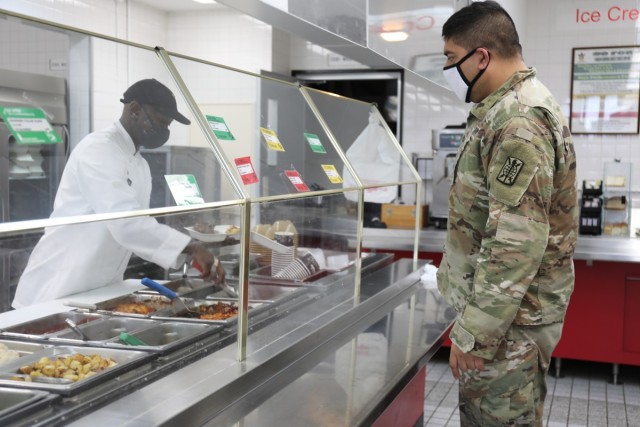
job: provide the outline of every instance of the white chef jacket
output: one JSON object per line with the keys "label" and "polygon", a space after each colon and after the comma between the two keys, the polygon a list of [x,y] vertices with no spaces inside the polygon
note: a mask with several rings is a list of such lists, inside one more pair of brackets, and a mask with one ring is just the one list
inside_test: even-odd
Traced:
{"label": "white chef jacket", "polygon": [[[180,255],[190,241],[189,236],[158,222],[151,216],[47,228],[32,253],[27,266],[20,279],[12,305],[16,308],[54,299],[121,281],[130,258],[133,253],[164,268],[178,267]],[[54,204],[52,218],[148,209],[151,190],[151,176],[148,164],[136,149],[132,140],[120,122],[116,121],[110,128],[87,135],[74,149],[64,170]]]}

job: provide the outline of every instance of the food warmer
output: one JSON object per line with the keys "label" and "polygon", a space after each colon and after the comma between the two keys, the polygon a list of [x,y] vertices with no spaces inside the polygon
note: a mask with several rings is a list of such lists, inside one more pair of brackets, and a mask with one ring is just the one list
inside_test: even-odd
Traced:
{"label": "food warmer", "polygon": [[[295,418],[305,425],[339,419],[338,425],[369,424],[408,399],[401,389],[423,383],[425,362],[438,347],[453,316],[435,290],[425,288],[420,279],[425,261],[417,260],[417,240],[420,218],[416,218],[414,259],[394,259],[392,255],[368,250],[362,244],[364,192],[399,186],[420,201],[420,179],[374,105],[309,89],[300,86],[151,47],[94,35],[7,12],[13,19],[0,19],[0,25],[22,26],[21,32],[48,32],[76,47],[84,40],[89,50],[75,49],[68,70],[76,75],[109,66],[124,69],[92,80],[93,110],[117,115],[118,101],[128,85],[142,78],[157,78],[175,93],[179,111],[187,113],[191,126],[171,125],[171,138],[166,147],[180,147],[181,156],[155,163],[152,149],[144,153],[152,168],[154,206],[149,210],[50,219],[42,218],[0,224],[0,237],[33,245],[47,226],[75,227],[87,221],[110,221],[149,216],[198,240],[219,258],[226,273],[226,285],[237,292],[235,299],[220,285],[198,279],[198,270],[186,260],[183,268],[164,272],[133,259],[122,282],[67,298],[0,314],[0,339],[6,343],[6,354],[18,357],[0,365],[0,394],[5,405],[0,411],[2,425],[207,425],[271,425]],[[376,135],[376,144],[395,154],[388,159],[398,163],[398,175],[385,182],[362,181],[346,153],[353,142],[365,135]],[[183,204],[169,183],[178,181],[197,183],[198,204]],[[155,294],[140,284],[140,271],[175,291],[180,302]],[[226,318],[204,319],[196,311],[223,307]],[[69,85],[71,108],[81,87]],[[417,418],[422,413],[422,401],[410,403]],[[95,121],[86,126],[93,129],[102,124]],[[127,57],[118,56],[123,46]],[[339,232],[330,225],[341,223]]]}

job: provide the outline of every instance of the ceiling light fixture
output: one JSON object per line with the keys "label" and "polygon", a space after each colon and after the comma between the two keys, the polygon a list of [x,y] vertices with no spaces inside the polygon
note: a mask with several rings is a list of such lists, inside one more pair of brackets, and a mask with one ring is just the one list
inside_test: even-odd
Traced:
{"label": "ceiling light fixture", "polygon": [[384,40],[388,42],[397,42],[404,41],[408,39],[409,35],[407,32],[403,31],[385,31],[380,33],[380,35],[383,39]]}
{"label": "ceiling light fixture", "polygon": [[214,4],[217,2],[214,0],[193,0],[194,2],[204,4]]}

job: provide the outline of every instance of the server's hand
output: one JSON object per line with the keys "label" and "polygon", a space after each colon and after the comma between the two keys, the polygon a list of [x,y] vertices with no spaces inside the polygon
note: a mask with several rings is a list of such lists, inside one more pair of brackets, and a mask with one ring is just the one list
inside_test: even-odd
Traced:
{"label": "server's hand", "polygon": [[205,281],[210,280],[217,284],[223,283],[225,279],[225,272],[223,267],[219,264],[219,260],[210,253],[208,249],[201,244],[192,241],[185,249],[185,252],[192,256],[192,265],[201,272],[201,276]]}

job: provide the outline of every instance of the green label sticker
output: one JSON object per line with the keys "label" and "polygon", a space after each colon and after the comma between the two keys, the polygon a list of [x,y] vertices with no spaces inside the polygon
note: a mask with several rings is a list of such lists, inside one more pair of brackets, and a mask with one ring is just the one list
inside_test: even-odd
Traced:
{"label": "green label sticker", "polygon": [[22,107],[0,107],[0,115],[15,138],[18,144],[50,144],[63,142],[61,138],[49,122],[41,109]]}
{"label": "green label sticker", "polygon": [[318,135],[310,133],[304,133],[304,135],[308,142],[312,151],[316,153],[326,153],[326,150],[320,140],[318,136]]}
{"label": "green label sticker", "polygon": [[182,174],[180,175],[165,175],[165,179],[174,198],[176,205],[180,206],[200,204],[205,203],[196,181],[194,175],[188,174]]}
{"label": "green label sticker", "polygon": [[221,140],[235,140],[235,138],[222,117],[207,115],[205,115],[211,129],[216,137]]}

